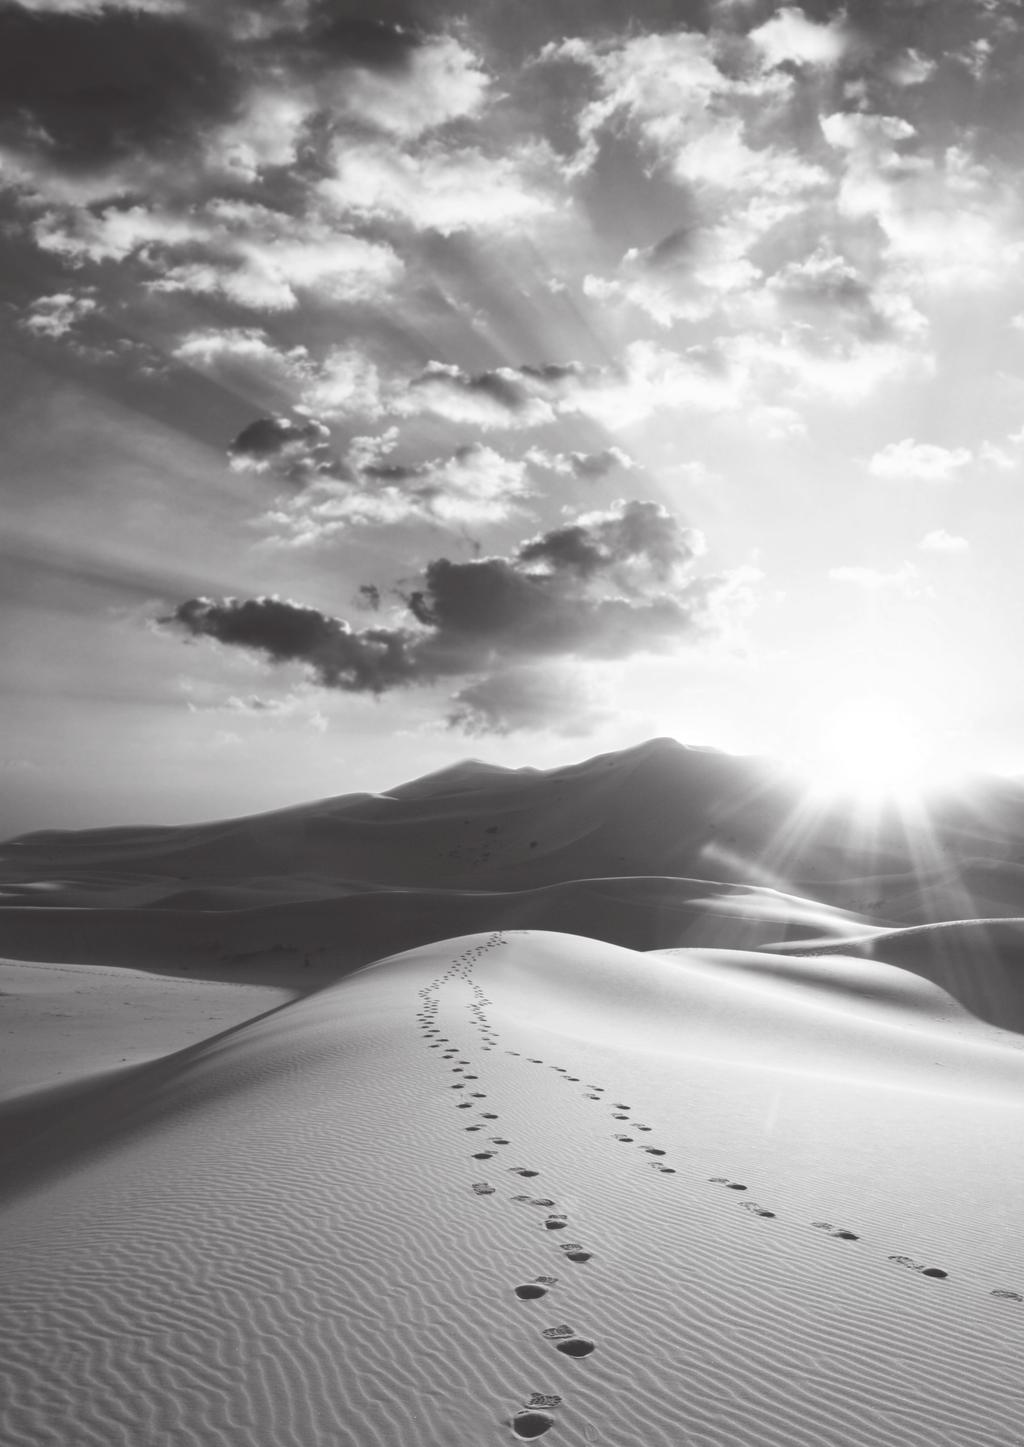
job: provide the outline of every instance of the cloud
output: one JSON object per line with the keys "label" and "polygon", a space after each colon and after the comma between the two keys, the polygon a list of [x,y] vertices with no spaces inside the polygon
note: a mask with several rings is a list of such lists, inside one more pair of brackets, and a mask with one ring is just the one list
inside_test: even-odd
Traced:
{"label": "cloud", "polygon": [[471,375],[454,365],[432,361],[395,402],[395,410],[409,414],[425,411],[454,422],[490,428],[530,427],[550,423],[556,416],[581,414],[614,431],[640,421],[662,408],[686,408],[714,412],[736,407],[742,394],[722,355],[713,348],[695,345],[680,352],[640,338],[624,347],[621,363],[593,368],[574,361],[538,366],[503,367]]}
{"label": "cloud", "polygon": [[550,731],[564,737],[584,737],[612,717],[611,710],[597,701],[577,671],[517,666],[486,676],[459,690],[453,697],[448,720],[449,727],[474,736],[491,734],[502,735],[528,730]]}
{"label": "cloud", "polygon": [[972,461],[972,454],[968,449],[961,447],[950,449],[935,444],[918,443],[911,437],[891,443],[872,456],[868,464],[868,470],[873,476],[889,480],[939,482],[952,480],[959,470]]}
{"label": "cloud", "polygon": [[150,291],[220,296],[241,307],[269,312],[294,309],[303,294],[313,294],[319,303],[365,301],[387,295],[403,275],[403,264],[389,245],[349,235],[315,215],[295,215],[243,200],[217,198],[185,212],[162,207],[112,206],[102,209],[50,209],[33,223],[36,245],[73,263],[133,260]]}
{"label": "cloud", "polygon": [[967,539],[961,536],[952,534],[946,530],[940,528],[927,533],[918,544],[918,548],[923,551],[950,555],[963,553],[969,550],[970,545]]}
{"label": "cloud", "polygon": [[1019,237],[1021,209],[1014,175],[1005,177],[971,152],[969,135],[943,148],[927,145],[912,124],[899,116],[841,111],[821,118],[822,133],[843,161],[836,205],[840,215],[850,221],[874,220],[882,231],[884,260],[900,268],[907,289],[989,286],[1016,274],[1024,249]]}
{"label": "cloud", "polygon": [[275,597],[262,597],[248,600],[195,598],[182,603],[171,616],[159,620],[196,637],[208,637],[227,645],[241,647],[266,655],[274,663],[298,662],[308,667],[317,683],[328,688],[377,694],[415,679],[418,673],[409,653],[413,635],[407,630],[383,629],[352,630],[346,622],[301,605]]}
{"label": "cloud", "polygon": [[319,475],[337,469],[329,446],[330,432],[324,424],[311,417],[290,418],[285,416],[270,416],[257,419],[245,427],[229,446],[228,452],[232,468],[237,471],[270,472],[302,487]]}
{"label": "cloud", "polygon": [[763,24],[749,33],[749,39],[761,53],[768,67],[787,63],[822,67],[835,66],[845,53],[849,43],[843,22],[835,18],[824,24],[808,19],[800,9],[792,6],[784,6]]}
{"label": "cloud", "polygon": [[896,57],[890,63],[887,72],[888,79],[895,85],[909,87],[923,84],[933,76],[937,68],[937,62],[932,58],[924,55],[912,48]]}
{"label": "cloud", "polygon": [[0,7],[0,146],[41,166],[60,172],[100,172],[143,157],[166,159],[190,149],[202,128],[231,115],[239,94],[238,74],[230,58],[201,28],[178,16],[109,7],[92,14],[53,10],[30,12],[18,4]]}
{"label": "cloud", "polygon": [[307,349],[300,345],[285,349],[278,348],[263,329],[228,327],[201,329],[184,334],[173,347],[172,356],[181,363],[221,380],[233,383],[247,390],[264,388],[280,396],[300,396],[305,389],[315,390],[317,370]]}
{"label": "cloud", "polygon": [[407,51],[402,69],[358,67],[344,77],[342,92],[346,109],[357,118],[405,141],[416,138],[451,121],[479,113],[488,96],[491,81],[475,53],[452,36],[436,36]]}
{"label": "cloud", "polygon": [[702,225],[696,223],[677,229],[647,248],[630,248],[622,258],[617,277],[584,276],[583,293],[600,301],[625,301],[643,310],[661,326],[669,326],[678,320],[698,320],[707,316],[734,294],[746,292],[760,280],[763,272],[748,258],[747,251],[765,232],[791,212],[792,207],[761,199],[736,209],[726,220]]}
{"label": "cloud", "polygon": [[428,412],[454,423],[489,428],[527,427],[539,425],[553,420],[554,412],[541,381],[520,368],[504,367],[475,374],[466,373],[456,365],[433,361],[410,384],[406,397],[397,410],[411,413]]}
{"label": "cloud", "polygon": [[887,571],[865,566],[839,566],[828,571],[828,578],[833,582],[850,584],[869,592],[895,591],[913,597],[923,591],[920,575],[914,564],[908,561],[903,563],[899,568]]}
{"label": "cloud", "polygon": [[628,471],[638,468],[636,461],[619,447],[613,446],[591,453],[573,451],[566,453],[553,453],[537,447],[531,447],[524,455],[524,460],[531,465],[561,474],[569,474],[584,480],[598,480],[617,470]]}
{"label": "cloud", "polygon": [[[508,668],[536,668],[665,652],[713,636],[737,582],[728,575],[695,576],[689,570],[703,547],[701,536],[684,527],[659,503],[625,501],[524,541],[513,553],[458,562],[442,557],[428,563],[418,586],[401,594],[408,622],[354,631],[348,622],[275,596],[243,600],[190,598],[161,622],[187,634],[260,653],[274,663],[301,663],[322,687],[378,694],[399,687],[463,677],[462,692],[455,697],[455,716],[473,729],[496,717],[502,691],[494,680]],[[369,584],[365,602],[378,606],[380,593]],[[527,709],[535,714],[541,699],[536,693]],[[542,694],[551,707],[551,687]]]}
{"label": "cloud", "polygon": [[556,205],[555,170],[552,154],[542,143],[531,141],[490,154],[477,146],[454,147],[437,141],[406,152],[384,141],[357,141],[347,137],[335,144],[331,176],[317,184],[317,194],[335,214],[367,221],[396,222],[420,230],[434,230],[446,236],[464,230],[481,231],[501,230],[552,212]]}
{"label": "cloud", "polygon": [[75,294],[68,292],[37,297],[28,307],[20,322],[21,327],[34,335],[56,340],[65,336],[73,330],[78,322],[98,309],[98,303],[93,295],[86,293]]}
{"label": "cloud", "polygon": [[622,503],[605,513],[593,513],[526,542],[511,557],[489,557],[459,564],[443,558],[427,565],[423,586],[407,595],[408,608],[421,624],[434,630],[431,651],[444,658],[460,657],[462,669],[487,667],[499,658],[511,660],[556,656],[614,659],[645,651],[663,651],[686,637],[699,636],[711,625],[714,597],[723,580],[682,576],[699,549],[698,536],[685,529],[658,503]]}
{"label": "cloud", "polygon": [[303,380],[301,400],[315,412],[333,419],[357,415],[374,418],[388,405],[387,391],[376,362],[353,346],[338,346],[330,349],[319,365],[309,370]]}
{"label": "cloud", "polygon": [[598,43],[576,38],[546,46],[541,61],[574,63],[592,71],[598,95],[580,110],[578,120],[581,148],[570,169],[580,173],[594,166],[603,140],[625,125],[634,133],[657,168],[684,185],[764,196],[791,196],[805,193],[828,179],[822,169],[787,146],[762,139],[766,120],[776,118],[792,93],[792,77],[771,68],[741,72],[724,57],[721,69],[715,38],[695,31],[681,30]]}
{"label": "cloud", "polygon": [[705,548],[703,536],[695,530],[682,528],[674,516],[658,503],[634,501],[619,503],[613,510],[582,515],[575,522],[561,526],[524,543],[518,551],[518,560],[552,576],[561,572],[587,581],[601,575],[613,577],[618,586],[633,593],[648,580],[667,586],[681,580],[680,574]]}
{"label": "cloud", "polygon": [[321,542],[353,526],[402,524],[414,519],[428,520],[454,527],[501,522],[521,509],[523,499],[529,495],[525,463],[505,457],[483,444],[469,444],[455,450],[452,454],[412,465],[389,463],[380,457],[359,467],[350,449],[345,467],[339,468],[315,445],[301,455],[303,481],[313,481],[308,490],[270,513],[264,521],[277,541],[303,545]]}
{"label": "cloud", "polygon": [[205,328],[182,336],[171,353],[180,362],[243,388],[265,388],[318,416],[336,420],[354,415],[376,418],[385,406],[384,385],[375,362],[354,347],[332,347],[323,359],[316,361],[302,344],[286,349],[276,346],[266,331],[256,327]]}

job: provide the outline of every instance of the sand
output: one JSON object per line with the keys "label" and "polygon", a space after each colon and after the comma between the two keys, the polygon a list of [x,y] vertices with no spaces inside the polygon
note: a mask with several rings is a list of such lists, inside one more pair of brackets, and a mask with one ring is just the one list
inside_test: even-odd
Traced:
{"label": "sand", "polygon": [[[54,1046],[0,1117],[0,1353],[6,1365],[0,1436],[5,1444],[294,1447],[447,1447],[542,1435],[553,1444],[777,1447],[897,1444],[1009,1447],[1024,1438],[1024,1262],[1019,1244],[1024,1038],[1000,1020],[1016,937],[1009,921],[957,926],[964,939],[998,937],[964,987],[988,1001],[986,1019],[953,990],[934,929],[884,921],[817,895],[696,876],[598,876],[564,898],[591,900],[595,929],[640,930],[641,900],[689,942],[639,949],[580,932],[509,925],[447,936],[360,965],[357,946],[322,935],[340,898],[283,906],[305,919],[306,943],[257,958],[231,960],[222,913],[181,938],[180,975],[133,974],[153,1000],[136,1008],[123,966],[10,966],[24,1018],[68,1004],[105,999],[108,1033],[82,1011],[78,1065]],[[516,910],[543,885],[499,891],[492,872],[482,908]],[[264,969],[265,985],[198,982],[201,966],[217,974]],[[48,911],[50,932],[70,944],[81,907]],[[438,812],[437,778],[410,792],[425,815]],[[84,973],[110,971],[95,997],[70,994]],[[720,944],[730,919],[748,929],[756,947]],[[61,994],[25,993],[50,973]],[[226,1013],[200,1027],[200,1008]]]}

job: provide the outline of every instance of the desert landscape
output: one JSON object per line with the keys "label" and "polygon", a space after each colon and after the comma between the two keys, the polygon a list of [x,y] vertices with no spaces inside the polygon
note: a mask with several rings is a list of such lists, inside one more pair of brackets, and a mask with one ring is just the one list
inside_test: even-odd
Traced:
{"label": "desert landscape", "polygon": [[661,739],[555,770],[503,769],[470,761],[393,788],[210,825],[36,833],[3,846],[0,930],[3,1050],[0,1348],[6,1365],[0,1436],[16,1446],[444,1444],[538,1438],[574,1444],[896,1444],[1009,1447],[1023,1438],[1024,1269],[1019,1246],[1024,1015],[1016,861],[1024,841],[1024,797],[1014,784],[983,782],[916,817],[811,801],[772,765]]}

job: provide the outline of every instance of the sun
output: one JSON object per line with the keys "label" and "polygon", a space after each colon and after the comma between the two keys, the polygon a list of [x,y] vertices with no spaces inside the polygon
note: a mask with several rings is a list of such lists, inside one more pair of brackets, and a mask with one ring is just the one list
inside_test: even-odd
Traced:
{"label": "sun", "polygon": [[937,755],[933,738],[908,708],[896,699],[874,694],[848,698],[812,722],[801,766],[814,793],[846,796],[866,804],[916,797],[941,783],[945,772]]}

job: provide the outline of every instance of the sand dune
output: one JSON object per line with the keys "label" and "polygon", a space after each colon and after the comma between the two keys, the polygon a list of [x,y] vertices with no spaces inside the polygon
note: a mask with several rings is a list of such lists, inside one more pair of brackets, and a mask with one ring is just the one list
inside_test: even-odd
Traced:
{"label": "sand dune", "polygon": [[209,1447],[434,1447],[550,1435],[551,1443],[809,1447],[1010,1447],[1024,1438],[1018,1364],[1024,1333],[1024,1274],[1018,1242],[1024,1087],[1024,980],[1017,858],[1024,856],[1024,800],[1010,788],[947,801],[927,820],[855,821],[808,805],[766,765],[660,741],[557,771],[503,770],[472,762],[394,788],[211,825],[36,834],[0,848],[0,1005],[8,1075],[0,1090],[0,1352],[7,1366],[0,1439],[17,1447]]}
{"label": "sand dune", "polygon": [[46,1124],[7,1161],[6,1267],[0,1334],[10,1384],[0,1421],[9,1442],[440,1444],[507,1439],[550,1424],[552,1442],[665,1443],[1012,1443],[1024,1427],[1016,1380],[1024,1323],[1016,1202],[1024,1054],[1014,1038],[970,1019],[937,990],[891,967],[850,961],[838,986],[829,960],[778,962],[704,952],[643,955],[571,936],[527,933],[476,935],[396,956],[218,1039],[133,1070]]}
{"label": "sand dune", "polygon": [[880,958],[911,971],[943,988],[980,1019],[1017,1031],[1024,1031],[1024,917],[1018,918],[955,920],[943,923],[896,929],[874,929],[861,935],[851,934],[838,944],[834,936],[789,944],[781,941],[776,948],[793,954],[813,950],[814,954],[829,955],[839,950],[871,958]]}

